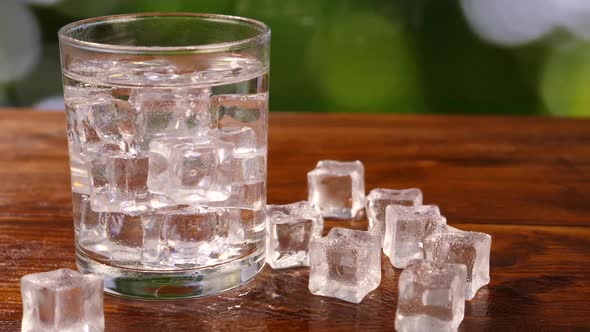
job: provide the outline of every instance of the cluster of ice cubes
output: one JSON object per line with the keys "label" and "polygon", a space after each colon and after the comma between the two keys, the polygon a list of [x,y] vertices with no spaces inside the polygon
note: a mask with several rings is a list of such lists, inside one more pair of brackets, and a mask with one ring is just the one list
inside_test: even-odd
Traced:
{"label": "cluster of ice cubes", "polygon": [[[472,300],[478,289],[489,283],[489,260],[492,236],[484,233],[462,231],[447,225],[447,221],[437,205],[423,205],[423,195],[420,189],[373,189],[365,198],[363,165],[360,161],[347,162],[326,160],[318,162],[316,168],[308,173],[308,202],[301,202],[288,205],[268,207],[267,228],[270,232],[267,238],[267,261],[272,268],[282,268],[306,265],[308,255],[310,268],[309,289],[313,294],[338,298],[349,302],[358,303],[369,293],[380,285],[381,277],[381,250],[387,255],[395,268],[404,269],[400,276],[398,309],[396,317],[396,329],[400,331],[455,331],[463,319],[465,299]],[[323,226],[322,217],[336,219],[357,219],[364,209],[368,220],[368,231],[356,230],[337,227],[331,229],[326,237],[317,236]]]}
{"label": "cluster of ice cubes", "polygon": [[[227,250],[228,246],[236,248],[253,238],[249,236],[254,232],[259,242],[263,240],[264,228],[266,153],[266,119],[268,96],[266,92],[250,93],[221,93],[206,85],[174,85],[178,79],[187,84],[187,77],[173,77],[177,71],[168,64],[153,60],[133,63],[84,63],[75,69],[78,75],[144,85],[136,88],[107,87],[66,79],[64,93],[67,112],[71,170],[78,246],[92,255],[103,256],[125,266],[125,261],[148,268],[165,268],[178,261],[174,266],[183,269],[188,261],[198,264],[215,264],[230,258],[217,253],[240,254],[239,250]],[[184,233],[187,227],[169,227],[170,221],[177,219],[179,210],[192,229],[206,229],[216,241],[211,241],[210,259],[196,256],[210,251],[193,250],[199,241],[167,241],[161,238],[191,238]],[[240,231],[235,223],[209,230],[208,219],[223,215],[244,216],[245,223]],[[226,74],[221,67],[209,73],[199,72],[198,82],[224,78]],[[225,87],[227,91],[239,91],[249,83]],[[135,232],[124,232],[119,241],[113,234],[121,234],[119,228],[133,228]],[[122,78],[114,73],[125,73],[130,77]],[[171,242],[180,248],[168,248]],[[166,214],[163,218],[153,217]]]}

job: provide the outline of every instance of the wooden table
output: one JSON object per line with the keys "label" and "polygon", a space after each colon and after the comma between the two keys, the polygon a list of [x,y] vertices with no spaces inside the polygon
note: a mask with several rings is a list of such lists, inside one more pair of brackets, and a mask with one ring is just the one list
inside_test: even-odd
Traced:
{"label": "wooden table", "polygon": [[[465,318],[460,327],[461,331],[590,330],[590,121],[523,117],[513,118],[483,117],[313,114],[276,114],[271,115],[268,196],[269,203],[286,203],[306,199],[306,174],[319,159],[362,160],[365,166],[367,191],[376,187],[395,188],[418,187],[423,189],[426,203],[438,204],[452,225],[462,229],[482,231],[492,235],[491,283],[466,304]],[[74,248],[64,114],[3,110],[0,114],[0,331],[19,331],[22,312],[18,280],[26,274],[66,267],[74,268]],[[383,259],[382,285],[357,305],[333,299],[311,295],[307,289],[308,272],[305,268],[277,271],[266,267],[260,277],[242,288],[209,298],[171,302],[143,302],[105,296],[106,331],[252,330],[257,331],[304,330],[393,330],[399,270],[394,270],[387,259]],[[328,228],[337,225],[361,229],[366,228],[366,222],[329,221]]]}

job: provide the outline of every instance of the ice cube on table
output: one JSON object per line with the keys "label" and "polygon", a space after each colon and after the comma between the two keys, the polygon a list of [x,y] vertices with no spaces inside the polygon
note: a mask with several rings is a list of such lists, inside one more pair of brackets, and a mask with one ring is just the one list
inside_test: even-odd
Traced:
{"label": "ice cube on table", "polygon": [[395,322],[395,328],[397,332],[446,331],[456,331],[464,317],[466,279],[467,271],[465,265],[444,263],[425,260],[411,260],[400,275],[398,283],[398,303]]}
{"label": "ice cube on table", "polygon": [[160,209],[140,216],[144,231],[141,261],[144,265],[158,267],[182,267],[188,264],[204,266],[214,262],[223,255],[230,254],[227,242],[229,219],[229,212],[224,209],[191,207],[186,205]]}
{"label": "ice cube on table", "polygon": [[187,204],[222,201],[228,199],[231,193],[232,159],[233,144],[221,141],[212,137],[197,137],[191,143],[174,145],[171,150],[169,162],[168,182],[165,191],[167,195],[182,204]]}
{"label": "ice cube on table", "polygon": [[363,164],[359,161],[353,161],[347,162],[328,160],[322,160],[317,163],[316,168],[308,173],[308,201],[312,203],[322,214],[325,218],[348,219],[354,219],[358,217],[360,213],[364,208],[365,191],[364,184],[364,169]]}
{"label": "ice cube on table", "polygon": [[491,236],[485,233],[462,231],[448,231],[446,232],[432,235],[425,239],[424,244],[424,248],[425,258],[440,262],[463,264],[467,267],[467,282],[465,298],[470,301],[476,294],[478,289],[488,284],[490,280],[490,266],[489,262],[491,247]]}
{"label": "ice cube on table", "polygon": [[380,235],[383,242],[385,227],[385,210],[387,206],[392,205],[413,206],[422,205],[422,200],[423,198],[421,190],[416,188],[396,190],[394,189],[384,189],[378,188],[370,191],[366,198],[366,214],[368,221],[368,230],[376,234]]}
{"label": "ice cube on table", "polygon": [[437,232],[443,232],[446,226],[446,218],[440,215],[438,207],[434,205],[406,206],[391,205],[386,208],[386,221],[385,234],[383,244],[383,251],[389,258],[393,266],[397,268],[405,268],[406,264],[412,259],[420,259],[424,258],[423,247],[423,242],[428,236]]}
{"label": "ice cube on table", "polygon": [[313,240],[310,245],[310,266],[309,289],[312,294],[333,297],[353,303],[359,303],[369,293],[378,287],[381,281],[381,255],[379,238],[375,235],[366,231],[354,230],[336,227],[331,229],[326,237]]}
{"label": "ice cube on table", "polygon": [[309,266],[309,245],[311,241],[322,236],[323,226],[323,219],[320,213],[316,211],[310,203],[306,201],[302,201],[284,205],[268,205],[266,218],[267,226],[266,254],[267,262],[273,269],[279,269],[300,266]]}
{"label": "ice cube on table", "polygon": [[22,332],[75,332],[82,331],[95,332],[104,331],[103,294],[103,280],[101,276],[95,275],[83,275],[76,271],[65,269],[60,269],[55,271],[31,274],[22,277],[20,284],[23,306]]}

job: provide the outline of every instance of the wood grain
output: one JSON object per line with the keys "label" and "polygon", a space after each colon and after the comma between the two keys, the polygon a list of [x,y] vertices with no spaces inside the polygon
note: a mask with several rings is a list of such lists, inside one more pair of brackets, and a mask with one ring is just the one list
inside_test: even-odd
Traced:
{"label": "wood grain", "polygon": [[[271,116],[268,199],[272,203],[285,203],[306,199],[306,174],[319,159],[362,160],[365,164],[367,189],[379,187],[421,187],[427,203],[438,203],[451,224],[462,229],[482,231],[492,235],[491,282],[468,304],[460,331],[530,331],[590,330],[590,144],[590,121],[536,118],[300,114],[275,114]],[[74,250],[64,117],[58,113],[37,113],[14,110],[0,113],[0,331],[19,331],[22,312],[18,281],[25,274],[65,267],[74,268]],[[399,274],[384,256],[382,285],[358,305],[311,295],[307,289],[308,271],[304,268],[274,271],[266,267],[261,276],[244,287],[216,296],[196,300],[157,302],[134,301],[105,296],[107,331],[179,331],[192,330],[277,331],[287,330],[302,331],[392,330],[397,299],[397,279]],[[364,229],[366,221],[327,221],[327,227],[340,226]]]}

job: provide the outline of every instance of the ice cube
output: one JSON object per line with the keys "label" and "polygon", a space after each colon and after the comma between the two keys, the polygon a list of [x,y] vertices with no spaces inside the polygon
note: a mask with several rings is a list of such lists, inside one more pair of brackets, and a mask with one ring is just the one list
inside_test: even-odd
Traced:
{"label": "ice cube", "polygon": [[328,236],[313,240],[310,245],[310,266],[309,289],[312,294],[338,298],[349,302],[358,303],[370,292],[379,286],[381,279],[381,263],[380,242],[377,236],[366,231],[354,230],[336,227],[331,229]]}
{"label": "ice cube", "polygon": [[149,144],[149,171],[147,183],[150,192],[161,194],[165,194],[168,186],[170,161],[170,157],[173,147],[177,145],[190,144],[193,139],[186,137],[171,137],[164,135],[152,139]]}
{"label": "ice cube", "polygon": [[23,307],[22,332],[73,332],[82,331],[95,332],[104,331],[103,294],[103,280],[101,276],[95,275],[83,275],[76,271],[65,269],[60,269],[55,271],[31,274],[22,277],[20,284]]}
{"label": "ice cube", "polygon": [[169,161],[168,183],[165,192],[171,197],[181,204],[190,204],[200,202],[213,202],[227,200],[231,193],[231,173],[233,144],[221,141],[211,137],[202,137],[194,140],[189,144],[181,144],[173,146]]}
{"label": "ice cube", "polygon": [[259,182],[265,180],[266,161],[265,154],[261,153],[249,153],[245,154],[234,154],[232,161],[232,183],[237,183],[244,184],[254,182]]}
{"label": "ice cube", "polygon": [[235,246],[247,246],[251,244],[255,244],[264,239],[266,226],[265,219],[265,209],[264,206],[259,209],[237,208],[228,208],[229,212],[230,218],[228,239],[229,243]]}
{"label": "ice cube", "polygon": [[489,269],[489,262],[491,246],[491,236],[485,233],[461,231],[460,232],[453,231],[434,234],[425,239],[424,244],[424,248],[425,258],[440,262],[463,264],[467,267],[467,282],[465,298],[470,301],[476,294],[478,289],[488,284],[490,280]]}
{"label": "ice cube", "polygon": [[236,183],[231,184],[231,194],[229,198],[223,201],[213,202],[208,202],[208,206],[221,207],[242,208],[246,209],[257,210],[263,209],[265,200],[265,182],[261,181],[260,182],[244,183],[246,184]]}
{"label": "ice cube", "polygon": [[464,317],[464,309],[465,303],[464,296],[466,285],[466,267],[462,264],[452,264],[436,262],[425,260],[411,260],[400,275],[398,283],[398,304],[395,323],[396,331],[410,332],[431,331],[456,331]]}
{"label": "ice cube", "polygon": [[256,153],[256,135],[255,131],[251,128],[247,127],[226,127],[226,128],[220,128],[219,139],[234,144],[234,154],[249,154]]}
{"label": "ice cube", "polygon": [[368,221],[368,230],[376,234],[380,235],[383,241],[385,228],[385,210],[387,206],[392,205],[415,206],[422,205],[422,192],[416,188],[409,189],[396,190],[392,189],[372,189],[366,198],[366,213]]}
{"label": "ice cube", "polygon": [[310,203],[305,200],[300,202],[284,205],[267,205],[267,243],[266,247],[267,251],[267,263],[274,269],[279,269],[300,266],[309,266],[309,245],[311,241],[322,236],[323,226],[323,219],[320,213],[316,211]]}
{"label": "ice cube", "polygon": [[179,128],[180,124],[178,120],[181,116],[181,108],[178,104],[178,98],[175,94],[175,89],[144,88],[135,90],[131,94],[129,100],[138,110],[144,114],[146,130],[145,134],[150,137],[155,134],[160,133],[170,133]]}
{"label": "ice cube", "polygon": [[76,241],[81,250],[92,252],[93,254],[101,256],[102,259],[116,261],[120,265],[136,265],[139,261],[139,257],[143,239],[143,232],[140,216],[121,213],[102,212],[98,213],[84,207],[85,215],[81,220],[79,229],[76,234]]}
{"label": "ice cube", "polygon": [[145,211],[149,208],[149,202],[151,198],[147,187],[149,164],[149,156],[142,154],[138,155],[118,154],[106,154],[88,161],[90,172],[90,178],[92,187],[91,194],[92,209],[98,212],[111,212],[134,213]]}
{"label": "ice cube", "polygon": [[72,194],[73,208],[74,228],[78,242],[84,243],[90,239],[91,241],[101,237],[97,232],[99,224],[99,213],[92,210],[89,195],[81,194],[74,192]]}
{"label": "ice cube", "polygon": [[230,131],[240,128],[248,128],[242,134],[255,132],[256,136],[256,148],[259,153],[266,149],[267,143],[267,124],[268,102],[268,93],[259,93],[257,94],[218,94],[212,96],[211,107],[212,111],[218,118],[218,126],[222,131],[225,127]]}
{"label": "ice cube", "polygon": [[226,209],[203,208],[196,208],[188,206],[177,206],[156,210],[141,217],[144,231],[143,248],[141,259],[142,263],[149,266],[159,266],[182,267],[188,264],[205,266],[224,255],[228,255],[227,241],[229,218],[229,213]]}
{"label": "ice cube", "polygon": [[147,192],[147,185],[149,158],[146,156],[116,156],[109,160],[107,172],[109,179],[115,190],[125,193],[130,193],[141,194]]}
{"label": "ice cube", "polygon": [[186,128],[186,131],[189,136],[196,135],[201,135],[210,133],[218,127],[218,120],[216,114],[213,113],[211,109],[211,90],[208,88],[186,88],[182,97],[182,108],[186,107],[184,115],[185,120],[183,124]]}
{"label": "ice cube", "polygon": [[434,233],[444,231],[446,224],[446,219],[439,214],[438,207],[433,205],[409,206],[391,205],[386,208],[386,221],[385,234],[383,246],[383,251],[389,258],[394,267],[399,268],[404,268],[411,259],[420,259],[424,258],[423,249],[423,242],[425,238]]}
{"label": "ice cube", "polygon": [[256,121],[265,114],[268,101],[268,93],[260,93],[258,94],[220,94],[212,97],[212,107],[220,118],[226,116],[226,115],[242,123],[251,123]]}
{"label": "ice cube", "polygon": [[[151,192],[160,192],[162,186],[166,186],[164,181],[168,177],[165,173],[169,164],[169,160],[173,147],[181,145],[190,145],[194,142],[198,143],[202,141],[206,141],[210,138],[192,137],[173,137],[162,135],[161,137],[153,138],[149,144],[150,158],[150,177],[147,182]],[[263,181],[265,172],[266,164],[265,154],[257,151],[253,152],[243,152],[246,150],[240,150],[240,153],[236,153],[236,147],[234,146],[231,166],[232,172],[232,183],[237,184],[243,184]],[[229,139],[224,141],[233,144]],[[240,144],[239,139],[234,144]],[[244,148],[243,144],[238,150]]]}
{"label": "ice cube", "polygon": [[364,207],[365,190],[364,187],[364,169],[363,165],[360,161],[346,162],[327,160],[323,160],[318,162],[315,169],[308,173],[308,201],[312,203],[322,214],[325,218],[350,219],[357,218]]}
{"label": "ice cube", "polygon": [[138,152],[137,140],[143,132],[143,128],[144,122],[143,113],[137,110],[132,104],[127,101],[108,98],[98,98],[77,106],[76,111],[77,116],[81,142],[83,151],[90,154],[99,153],[102,145],[118,146],[121,151],[126,152]]}
{"label": "ice cube", "polygon": [[210,108],[210,89],[204,88],[144,88],[133,91],[129,99],[132,104],[144,114],[144,120],[145,128],[142,139],[142,144],[145,149],[153,138],[163,135],[174,137],[189,137],[209,134],[218,127],[218,120]]}

